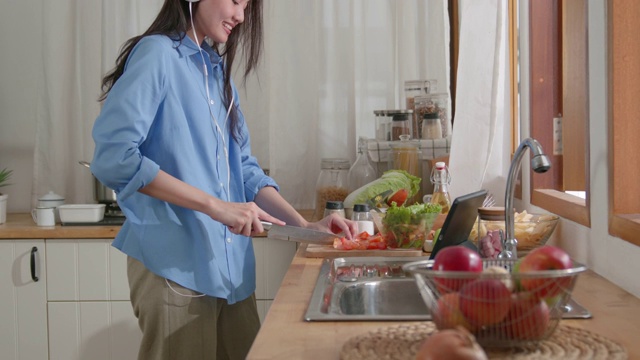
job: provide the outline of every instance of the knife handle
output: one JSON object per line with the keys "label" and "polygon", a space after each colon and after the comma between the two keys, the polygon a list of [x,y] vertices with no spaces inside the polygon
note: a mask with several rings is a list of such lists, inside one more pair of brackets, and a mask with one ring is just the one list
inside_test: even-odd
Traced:
{"label": "knife handle", "polygon": [[272,225],[272,223],[270,222],[265,221],[261,221],[261,223],[265,231],[271,230],[270,229]]}

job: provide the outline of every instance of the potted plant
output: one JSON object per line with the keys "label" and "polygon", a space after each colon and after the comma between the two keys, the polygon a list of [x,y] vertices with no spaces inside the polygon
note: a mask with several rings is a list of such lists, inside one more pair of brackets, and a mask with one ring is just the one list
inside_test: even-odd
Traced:
{"label": "potted plant", "polygon": [[[8,195],[0,192],[0,224],[6,223],[7,203]],[[12,170],[6,168],[0,171],[0,189],[11,184],[8,182],[12,174]]]}

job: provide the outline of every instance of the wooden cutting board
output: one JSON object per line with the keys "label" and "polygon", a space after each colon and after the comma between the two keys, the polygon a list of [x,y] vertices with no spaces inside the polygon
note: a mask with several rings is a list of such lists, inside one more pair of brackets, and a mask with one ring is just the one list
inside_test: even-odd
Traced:
{"label": "wooden cutting board", "polygon": [[330,245],[301,244],[301,246],[306,246],[305,253],[305,257],[310,258],[325,258],[348,257],[377,256],[380,257],[411,257],[429,255],[429,253],[425,253],[419,249],[396,249],[374,250],[341,250],[335,249]]}

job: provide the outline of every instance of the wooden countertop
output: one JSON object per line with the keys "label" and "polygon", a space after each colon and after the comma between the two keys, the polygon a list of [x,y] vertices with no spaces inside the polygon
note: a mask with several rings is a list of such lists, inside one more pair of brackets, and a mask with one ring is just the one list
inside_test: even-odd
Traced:
{"label": "wooden countertop", "polygon": [[50,227],[40,227],[35,224],[30,214],[20,213],[8,213],[7,220],[4,224],[0,225],[0,240],[5,239],[53,239],[60,238],[69,239],[80,238],[84,239],[97,238],[115,238],[121,227],[119,226],[64,226],[58,225]]}
{"label": "wooden countertop", "polygon": [[[323,259],[303,257],[305,246],[302,244],[293,260],[249,354],[247,359],[339,359],[339,353],[344,343],[351,337],[373,331],[379,328],[400,324],[400,322],[307,322],[303,320]],[[574,299],[594,314],[592,319],[562,320],[562,323],[586,329],[617,342],[626,348],[630,359],[640,359],[640,342],[637,337],[640,332],[640,299],[618,287],[592,271],[581,274],[573,293]]]}

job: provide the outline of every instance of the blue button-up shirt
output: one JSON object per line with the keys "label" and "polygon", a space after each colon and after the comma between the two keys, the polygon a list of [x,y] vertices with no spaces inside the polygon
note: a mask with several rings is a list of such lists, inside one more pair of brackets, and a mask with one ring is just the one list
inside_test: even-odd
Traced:
{"label": "blue button-up shirt", "polygon": [[[248,129],[240,112],[241,139],[238,143],[232,139],[225,119],[227,110],[221,100],[223,92],[223,61],[210,46],[203,44],[204,58],[208,71],[209,98],[206,92],[202,57],[196,44],[187,36],[180,42],[158,34],[141,39],[129,56],[124,73],[113,86],[94,125],[95,154],[91,164],[91,171],[102,183],[116,191],[118,202],[127,219],[112,245],[142,262],[150,271],[195,291],[225,299],[232,303],[245,299],[255,291],[255,259],[251,238],[232,234],[224,225],[201,213],[165,202],[138,192],[155,178],[160,169],[220,199],[235,202],[252,201],[263,186],[277,186],[273,180],[266,176],[251,153]],[[234,85],[235,105],[239,104],[237,91]],[[225,145],[228,153],[228,166],[225,151]],[[216,121],[222,132],[216,129]]]}

